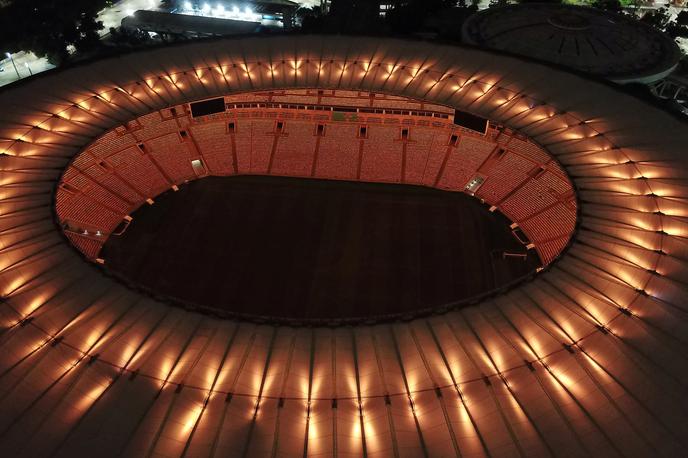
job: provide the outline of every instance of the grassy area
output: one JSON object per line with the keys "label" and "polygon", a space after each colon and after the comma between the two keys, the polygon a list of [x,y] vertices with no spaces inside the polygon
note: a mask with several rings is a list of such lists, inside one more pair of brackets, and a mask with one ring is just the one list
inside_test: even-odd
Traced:
{"label": "grassy area", "polygon": [[571,5],[584,6],[590,6],[593,2],[589,0],[563,0],[563,2],[562,3]]}

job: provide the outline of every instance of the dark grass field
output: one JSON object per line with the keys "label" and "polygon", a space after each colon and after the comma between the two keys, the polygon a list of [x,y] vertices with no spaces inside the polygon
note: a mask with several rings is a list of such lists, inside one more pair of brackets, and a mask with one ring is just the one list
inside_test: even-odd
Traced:
{"label": "dark grass field", "polygon": [[124,235],[110,237],[101,254],[108,268],[161,294],[207,306],[244,313],[301,318],[357,317],[409,311],[460,300],[489,290],[534,270],[540,263],[532,249],[526,261],[519,258],[502,259],[502,251],[526,252],[510,233],[508,220],[468,195],[409,186],[250,176],[204,178],[158,197],[154,206],[144,206],[132,215],[134,220]]}

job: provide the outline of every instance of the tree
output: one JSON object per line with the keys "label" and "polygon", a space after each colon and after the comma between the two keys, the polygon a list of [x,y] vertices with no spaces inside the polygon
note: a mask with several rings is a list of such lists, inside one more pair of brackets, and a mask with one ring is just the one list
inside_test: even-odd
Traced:
{"label": "tree", "polygon": [[20,50],[31,51],[40,57],[47,57],[51,63],[58,65],[68,59],[72,49],[81,53],[91,51],[100,45],[98,32],[103,28],[103,23],[97,20],[98,12],[110,3],[108,0],[15,0],[0,10],[0,43],[4,49],[15,52]]}
{"label": "tree", "polygon": [[109,30],[109,38],[112,43],[119,46],[138,46],[146,44],[152,41],[150,35],[146,32],[137,29],[135,30],[131,30],[121,27],[116,28],[112,27]]}
{"label": "tree", "polygon": [[399,0],[393,4],[392,9],[387,13],[386,20],[394,32],[399,33],[412,33],[419,30],[428,16],[433,13],[444,9],[452,7],[456,4],[456,0],[406,0],[408,1]]}
{"label": "tree", "polygon": [[462,26],[467,19],[478,11],[478,8],[473,1],[470,1],[471,5],[467,6],[446,8],[436,11],[428,16],[423,23],[424,30],[435,34],[441,39],[445,41],[462,42]]}
{"label": "tree", "polygon": [[296,11],[296,15],[299,19],[301,23],[301,29],[307,32],[317,32],[322,30],[324,26],[323,16],[322,11],[320,6],[313,6],[310,8],[305,8],[307,7],[300,8]]}
{"label": "tree", "polygon": [[618,0],[596,0],[590,5],[593,7],[602,10],[617,13],[623,13],[623,8],[621,2]]}
{"label": "tree", "polygon": [[684,38],[688,38],[688,11],[681,11],[677,16],[675,20],[669,23],[666,28],[666,32],[673,38],[675,39],[679,37]]}
{"label": "tree", "polygon": [[688,26],[688,11],[684,10],[678,14],[676,19],[675,21],[677,25],[682,26]]}
{"label": "tree", "polygon": [[351,34],[361,33],[366,34],[374,33],[380,29],[379,0],[332,0],[330,6],[330,10],[325,22],[325,31],[332,32]]}
{"label": "tree", "polygon": [[662,7],[647,13],[639,20],[665,33],[674,39],[679,37],[688,38],[688,12],[682,10],[672,22],[671,16],[667,8]]}
{"label": "tree", "polygon": [[509,0],[490,0],[489,5],[488,3],[488,8],[501,7],[509,5]]}
{"label": "tree", "polygon": [[667,8],[662,7],[657,9],[652,10],[643,15],[640,21],[657,29],[663,32],[666,31],[667,27],[670,22],[670,15]]}

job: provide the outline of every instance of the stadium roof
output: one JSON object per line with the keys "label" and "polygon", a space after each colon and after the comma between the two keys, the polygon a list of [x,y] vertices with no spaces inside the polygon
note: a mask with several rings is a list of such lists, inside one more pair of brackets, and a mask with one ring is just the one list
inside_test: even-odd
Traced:
{"label": "stadium roof", "polygon": [[257,22],[183,14],[176,14],[158,11],[138,10],[132,15],[125,17],[122,21],[122,26],[131,29],[137,29],[159,33],[211,35],[226,35],[250,33],[256,31],[261,25],[260,21]]}
{"label": "stadium roof", "polygon": [[566,66],[620,83],[638,82],[650,83],[665,77],[675,69],[681,56],[678,46],[667,36],[645,24],[619,15],[594,8],[550,3],[534,3],[491,8],[473,15],[463,24],[463,36],[468,43],[538,59]]}
{"label": "stadium roof", "polygon": [[[477,50],[400,40],[337,36],[279,36],[208,41],[153,49],[46,73],[0,91],[0,164],[1,168],[0,235],[1,262],[0,449],[6,455],[118,455],[201,456],[312,455],[399,456],[681,455],[687,444],[686,398],[687,260],[688,171],[685,159],[688,131],[684,122],[608,85],[525,60]],[[403,321],[342,327],[277,326],[221,319],[169,306],[143,296],[106,277],[69,246],[54,218],[54,188],[69,161],[99,135],[137,116],[191,100],[260,89],[314,87],[383,92],[456,107],[518,130],[543,146],[564,166],[579,192],[580,226],[568,251],[530,282],[472,307]]]}

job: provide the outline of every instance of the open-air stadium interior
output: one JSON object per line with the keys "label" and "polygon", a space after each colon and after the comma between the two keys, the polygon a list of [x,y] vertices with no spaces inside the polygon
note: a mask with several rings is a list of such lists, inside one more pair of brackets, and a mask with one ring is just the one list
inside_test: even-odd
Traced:
{"label": "open-air stadium interior", "polygon": [[[89,258],[108,263],[98,250],[112,234],[122,234],[133,222],[130,213],[162,192],[196,178],[250,174],[418,185],[468,193],[486,204],[486,212],[502,212],[511,220],[503,226],[518,244],[498,254],[505,259],[521,262],[532,248],[545,266],[554,259],[567,243],[574,228],[577,208],[571,183],[554,159],[525,137],[502,126],[478,122],[469,129],[466,116],[447,107],[374,92],[312,89],[239,94],[176,106],[142,116],[108,132],[79,154],[65,171],[56,196],[57,215],[69,239]],[[261,315],[339,317],[382,315],[456,302],[495,288],[495,279],[484,274],[493,262],[491,251],[500,248],[496,240],[481,245],[476,239],[480,231],[490,232],[462,201],[454,201],[455,211],[464,213],[463,227],[479,228],[477,233],[465,233],[467,244],[457,257],[456,278],[444,279],[451,287],[463,290],[453,296],[441,295],[445,300],[400,300],[396,294],[412,294],[410,287],[421,275],[419,259],[382,257],[379,270],[356,269],[359,276],[340,288],[352,290],[360,283],[368,297],[344,299],[350,293],[329,291],[338,298],[328,299],[315,278],[333,267],[328,265],[312,272],[313,265],[289,269],[283,281],[313,283],[321,302],[309,305],[307,297],[287,299],[283,293],[269,305],[255,303],[269,289],[267,285],[232,301],[229,292],[200,286],[192,274],[183,279],[183,270],[193,269],[207,281],[223,284],[221,275],[230,275],[243,285],[237,274],[252,272],[259,278],[280,275],[258,267],[237,266],[235,271],[207,259],[189,263],[180,256],[177,261],[185,264],[177,276],[165,267],[171,260],[159,261],[145,278],[154,285],[171,284],[155,291],[181,292],[188,300],[202,296],[204,305],[228,301],[230,312],[250,312],[253,307],[262,310]],[[271,223],[268,218],[255,216],[268,202],[237,221],[204,221],[203,213],[213,213],[212,197],[203,209],[194,209],[194,224],[226,227],[223,234],[203,240],[220,252],[233,250],[226,244],[233,239],[232,227],[238,223],[256,227]],[[155,226],[134,236],[137,253],[114,268],[134,283],[138,279],[129,272],[146,259],[152,263],[155,256],[142,249],[138,240],[154,238]],[[345,234],[338,242],[350,257],[362,256],[385,242],[348,242]],[[355,224],[356,214],[366,213],[360,224],[373,221],[377,214],[360,205],[358,210],[337,204],[337,216]],[[244,239],[242,245],[251,252],[266,244],[271,233],[283,231],[284,222],[276,220],[266,236]],[[419,225],[432,228],[432,218],[418,223],[396,221],[396,227],[385,230],[385,239],[392,243],[394,234]],[[162,221],[175,227],[174,233],[189,232],[181,212]],[[188,247],[188,238],[180,236],[175,240],[163,240],[180,251]],[[407,279],[394,278],[393,269],[416,269],[416,274]],[[309,240],[302,241],[292,256],[309,256]],[[429,284],[416,294],[431,298],[438,288]],[[522,262],[514,268],[510,280],[527,274]],[[417,251],[401,240],[390,251]],[[448,255],[455,245],[448,234],[445,249]],[[120,260],[128,244],[117,242]],[[182,285],[186,281],[199,291],[196,295]],[[272,212],[284,213],[274,198]],[[329,275],[343,277],[348,266]],[[225,213],[233,210],[217,204],[216,211]],[[438,271],[452,266],[439,267],[441,256],[435,255]],[[363,277],[378,279],[366,287]],[[322,189],[322,198],[337,191]],[[379,208],[379,219],[390,214]],[[246,195],[243,200],[250,206],[252,198]],[[333,302],[330,308],[321,307],[323,302]],[[476,249],[460,257],[471,246]],[[319,242],[311,237],[311,247]],[[291,201],[304,198],[296,194]],[[351,237],[356,229],[346,231]]]}
{"label": "open-air stadium interior", "polygon": [[[612,85],[521,58],[481,50],[416,41],[358,37],[305,35],[223,39],[150,49],[52,71],[1,90],[0,311],[0,452],[11,456],[681,456],[688,444],[687,391],[688,171],[685,160],[688,132],[685,121]],[[108,269],[107,242],[134,233],[138,221],[202,186],[242,181],[253,191],[276,182],[369,192],[387,187],[401,193],[448,194],[503,222],[502,229],[543,269],[503,288],[463,301],[351,320],[362,315],[341,310],[318,317],[227,310],[174,301],[121,279]],[[190,249],[169,230],[170,250]],[[263,282],[276,283],[274,266],[266,266]],[[326,297],[319,296],[321,308],[332,307]],[[212,273],[227,283],[239,280]]]}

